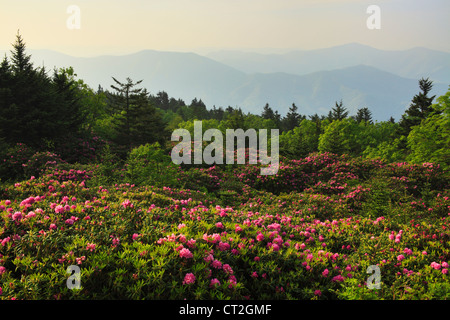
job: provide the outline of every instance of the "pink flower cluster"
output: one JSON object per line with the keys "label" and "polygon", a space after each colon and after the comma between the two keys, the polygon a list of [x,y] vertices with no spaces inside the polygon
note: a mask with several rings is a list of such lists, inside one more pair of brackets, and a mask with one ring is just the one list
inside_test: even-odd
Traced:
{"label": "pink flower cluster", "polygon": [[120,204],[125,208],[129,208],[127,207],[133,208],[134,206],[131,202],[131,201],[127,199],[125,200]]}
{"label": "pink flower cluster", "polygon": [[191,284],[195,282],[196,278],[194,274],[192,273],[187,273],[184,278],[183,283],[184,284]]}
{"label": "pink flower cluster", "polygon": [[189,249],[186,248],[182,248],[179,253],[180,257],[188,259],[193,258],[193,254],[192,253]]}
{"label": "pink flower cluster", "polygon": [[[430,265],[433,269],[437,270],[441,270],[442,273],[444,274],[448,274],[448,268],[449,266],[447,262],[445,262],[445,261],[440,264],[433,261]],[[442,267],[442,270],[441,269]]]}
{"label": "pink flower cluster", "polygon": [[393,230],[389,236],[389,237],[390,240],[394,240],[395,243],[400,243],[402,236],[403,230],[399,230],[399,232],[396,236],[394,231]]}

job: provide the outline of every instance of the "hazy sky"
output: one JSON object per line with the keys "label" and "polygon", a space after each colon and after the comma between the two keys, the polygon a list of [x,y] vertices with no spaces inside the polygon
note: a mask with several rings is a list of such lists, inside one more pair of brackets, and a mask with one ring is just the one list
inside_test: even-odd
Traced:
{"label": "hazy sky", "polygon": [[[450,52],[450,0],[235,0],[53,0],[0,0],[0,49],[10,49],[19,28],[29,49],[49,49],[80,56],[129,53],[145,49],[207,52],[216,49],[231,49],[238,48],[251,50],[261,48],[284,49],[308,49],[328,47],[353,42],[358,42],[382,49],[406,49],[419,46]],[[381,10],[381,30],[368,30],[366,23],[370,15],[366,11],[369,5],[378,5]],[[80,9],[80,29],[69,29],[66,21],[76,22],[67,10],[73,4]]]}

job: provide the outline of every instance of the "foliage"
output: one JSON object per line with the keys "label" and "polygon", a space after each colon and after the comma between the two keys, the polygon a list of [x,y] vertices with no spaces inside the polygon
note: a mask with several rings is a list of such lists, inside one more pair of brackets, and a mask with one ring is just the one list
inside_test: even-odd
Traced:
{"label": "foliage", "polygon": [[160,145],[157,143],[142,145],[130,151],[126,165],[127,172],[127,177],[131,183],[138,185],[149,185],[162,186],[173,185],[175,182],[178,169],[172,162],[170,156],[162,149]]}
{"label": "foliage", "polygon": [[433,105],[431,114],[417,126],[414,126],[408,136],[407,142],[411,152],[408,159],[415,163],[432,162],[439,163],[448,168],[450,167],[450,91],[445,95],[440,97],[437,101],[438,103]]}
{"label": "foliage", "polygon": [[[450,212],[449,173],[434,165],[387,164],[380,161],[329,154],[316,154],[296,161],[282,160],[279,177],[272,177],[278,182],[286,181],[286,193],[274,194],[263,189],[268,183],[257,183],[262,177],[251,165],[239,166],[231,174],[220,167],[192,168],[178,175],[182,184],[192,183],[195,175],[199,186],[208,186],[206,192],[162,186],[139,186],[129,183],[95,184],[93,171],[72,168],[50,170],[38,177],[3,186],[0,192],[0,299],[214,299],[321,299],[448,299],[450,283],[448,277]],[[70,275],[66,271],[70,265],[78,265],[81,271],[81,288],[69,290],[66,284]],[[130,159],[150,159],[158,153],[158,146],[147,145],[130,153]],[[379,266],[381,274],[380,289],[368,289],[368,266]],[[287,185],[299,182],[295,191],[288,191]]]}
{"label": "foliage", "polygon": [[18,143],[24,143],[43,152],[42,147],[52,143],[54,139],[64,137],[69,132],[77,132],[83,121],[80,104],[77,98],[77,88],[73,85],[73,81],[64,70],[54,70],[53,76],[48,76],[44,68],[35,68],[30,60],[30,56],[26,54],[26,47],[21,35],[17,34],[16,41],[13,47],[11,62],[5,57],[0,67],[0,125],[2,138],[11,145]]}

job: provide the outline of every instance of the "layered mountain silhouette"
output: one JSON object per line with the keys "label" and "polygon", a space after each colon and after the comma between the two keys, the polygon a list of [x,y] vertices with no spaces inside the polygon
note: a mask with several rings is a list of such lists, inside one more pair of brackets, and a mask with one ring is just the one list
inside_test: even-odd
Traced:
{"label": "layered mountain silhouette", "polygon": [[450,53],[442,52],[419,47],[406,50],[395,51],[381,50],[368,46],[356,43],[351,43],[345,45],[328,48],[301,51],[297,50],[282,54],[264,54],[249,52],[225,50],[212,52],[206,55],[213,59],[248,73],[263,73],[284,72],[302,75],[318,71],[338,69],[363,64],[396,74],[402,77],[416,79],[423,77],[429,77],[435,81],[450,84]]}
{"label": "layered mountain silhouette", "polygon": [[35,66],[45,66],[49,72],[55,67],[73,67],[78,76],[94,89],[100,85],[105,89],[109,89],[114,77],[120,81],[128,77],[136,81],[143,79],[142,86],[155,95],[159,91],[166,91],[171,97],[183,99],[188,105],[193,98],[201,99],[209,107],[240,107],[245,112],[260,114],[266,102],[283,116],[294,102],[297,106],[300,113],[308,115],[315,114],[326,114],[341,99],[352,115],[358,108],[367,107],[372,111],[374,120],[384,121],[392,117],[399,119],[415,94],[419,93],[418,80],[422,77],[428,77],[435,82],[432,94],[439,96],[446,92],[450,83],[450,54],[421,48],[402,51],[384,51],[357,44],[351,44],[327,49],[304,51],[294,51],[284,54],[263,54],[233,51],[214,52],[206,56],[185,52],[172,52],[147,50],[128,55],[119,56],[75,57],[48,50],[29,50]]}

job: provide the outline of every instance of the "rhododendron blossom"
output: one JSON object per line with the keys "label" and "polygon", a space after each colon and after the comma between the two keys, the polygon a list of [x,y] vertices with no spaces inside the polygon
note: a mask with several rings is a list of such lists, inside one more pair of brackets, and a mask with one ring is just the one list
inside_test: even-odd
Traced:
{"label": "rhododendron blossom", "polygon": [[184,278],[183,283],[184,284],[191,284],[195,282],[196,278],[194,274],[192,273],[187,273]]}

